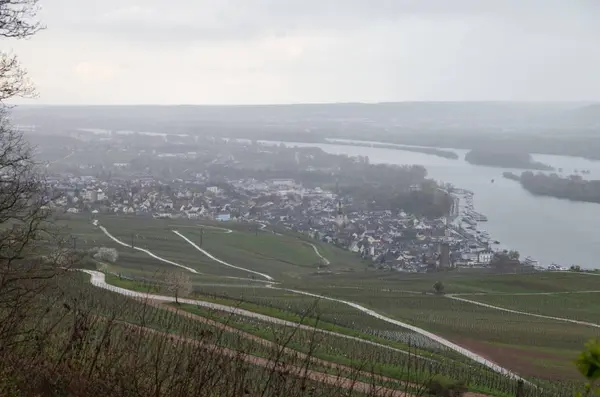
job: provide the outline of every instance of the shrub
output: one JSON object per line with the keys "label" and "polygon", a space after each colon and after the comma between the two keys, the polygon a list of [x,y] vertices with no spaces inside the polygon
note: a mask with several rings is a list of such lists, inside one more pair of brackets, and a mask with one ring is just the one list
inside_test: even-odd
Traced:
{"label": "shrub", "polygon": [[456,381],[444,376],[440,375],[435,375],[430,381],[428,385],[427,391],[429,396],[450,397],[456,397],[461,396],[468,391],[468,387],[465,381]]}
{"label": "shrub", "polygon": [[596,339],[589,341],[586,345],[586,349],[581,353],[575,363],[579,371],[588,381],[585,386],[585,392],[576,394],[579,396],[585,395],[586,396],[593,395],[600,396],[600,341]]}

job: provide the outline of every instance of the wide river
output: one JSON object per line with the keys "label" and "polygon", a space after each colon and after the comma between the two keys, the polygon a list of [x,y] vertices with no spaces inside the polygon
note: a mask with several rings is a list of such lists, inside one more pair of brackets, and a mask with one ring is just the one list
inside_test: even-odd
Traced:
{"label": "wide river", "polygon": [[[406,164],[418,164],[426,167],[429,178],[450,183],[457,187],[468,189],[474,192],[474,208],[488,217],[488,222],[480,223],[480,229],[486,229],[492,238],[501,242],[503,246],[518,250],[522,257],[531,256],[543,265],[555,263],[565,266],[575,264],[588,268],[600,268],[600,204],[577,202],[546,197],[533,196],[521,187],[519,183],[502,177],[503,171],[513,171],[519,174],[522,170],[495,168],[471,165],[463,160],[466,150],[452,149],[461,157],[458,161],[425,154],[399,150],[332,144],[313,144],[285,142],[279,142],[289,146],[318,147],[329,153],[368,156],[371,163]],[[534,159],[557,168],[563,168],[565,176],[571,174],[576,170],[591,170],[585,179],[600,179],[600,163],[576,157],[545,155],[533,155]]]}

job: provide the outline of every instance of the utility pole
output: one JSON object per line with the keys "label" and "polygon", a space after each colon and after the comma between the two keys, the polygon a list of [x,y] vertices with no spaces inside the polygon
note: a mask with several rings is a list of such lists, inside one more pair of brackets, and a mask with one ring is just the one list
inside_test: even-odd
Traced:
{"label": "utility pole", "polygon": [[75,252],[76,248],[76,243],[77,237],[75,236],[71,236],[71,238],[73,242],[73,249]]}
{"label": "utility pole", "polygon": [[134,249],[134,233],[132,233],[131,236],[131,248]]}

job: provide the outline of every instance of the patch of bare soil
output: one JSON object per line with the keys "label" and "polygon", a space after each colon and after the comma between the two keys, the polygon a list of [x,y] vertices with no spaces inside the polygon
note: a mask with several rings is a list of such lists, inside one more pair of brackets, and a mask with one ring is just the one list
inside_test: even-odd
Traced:
{"label": "patch of bare soil", "polygon": [[[581,380],[575,366],[570,364],[563,355],[508,346],[500,346],[485,342],[464,338],[452,338],[453,342],[482,356],[489,360],[522,376],[526,377],[528,376],[551,380]],[[556,365],[557,362],[565,362],[564,366]],[[544,365],[545,361],[549,365]]]}

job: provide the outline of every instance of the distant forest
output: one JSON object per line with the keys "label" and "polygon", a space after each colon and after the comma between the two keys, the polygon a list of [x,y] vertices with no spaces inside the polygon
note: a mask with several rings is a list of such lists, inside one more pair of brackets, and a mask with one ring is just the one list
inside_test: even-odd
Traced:
{"label": "distant forest", "polygon": [[553,167],[533,160],[531,155],[527,153],[517,152],[491,151],[489,150],[472,150],[465,155],[465,160],[471,164],[495,167],[524,169],[533,170],[543,170],[547,171],[554,170]]}

